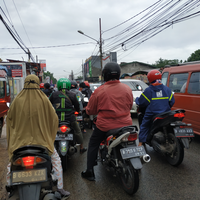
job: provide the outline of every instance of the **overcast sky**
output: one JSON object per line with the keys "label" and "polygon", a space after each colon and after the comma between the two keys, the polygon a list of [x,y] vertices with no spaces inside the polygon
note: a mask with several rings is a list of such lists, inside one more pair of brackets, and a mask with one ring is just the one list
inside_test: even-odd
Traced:
{"label": "overcast sky", "polygon": [[[159,0],[100,0],[33,0],[0,0],[0,5],[3,10],[13,25],[23,42],[30,50],[35,60],[37,55],[39,60],[42,59],[46,60],[47,70],[54,74],[54,78],[68,77],[72,69],[75,75],[81,75],[81,66],[84,61],[92,55],[97,55],[99,47],[95,41],[85,36],[78,33],[77,30],[81,30],[86,34],[98,41],[100,37],[99,24],[99,18],[101,18],[101,22],[103,45],[103,51],[110,49],[105,47],[112,41],[106,39],[116,35],[134,23],[134,19],[129,21],[118,27],[110,30],[108,30],[126,21],[158,1]],[[191,19],[173,25],[138,46],[129,47],[125,45],[124,50],[119,48],[117,52],[118,58],[118,63],[125,62],[131,62],[135,61],[152,64],[160,58],[167,59],[173,59],[186,60],[192,53],[200,48],[200,37],[199,16]],[[27,61],[28,57],[12,37],[0,20],[0,58],[4,60],[9,59],[23,60]],[[0,13],[4,19],[8,24],[8,21],[0,9]],[[128,39],[131,35],[124,37],[121,41]],[[200,10],[199,6],[196,11]]]}

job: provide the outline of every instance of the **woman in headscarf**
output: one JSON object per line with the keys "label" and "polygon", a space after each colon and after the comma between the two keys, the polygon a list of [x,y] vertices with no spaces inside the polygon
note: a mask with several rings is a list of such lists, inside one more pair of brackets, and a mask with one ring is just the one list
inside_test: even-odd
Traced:
{"label": "woman in headscarf", "polygon": [[[50,151],[52,161],[53,169],[56,174],[58,181],[57,187],[59,192],[64,196],[68,196],[71,194],[63,189],[63,175],[60,157],[57,153],[54,147],[54,142],[56,135],[58,127],[58,117],[52,105],[45,94],[40,89],[40,83],[39,78],[35,75],[28,75],[25,80],[24,87],[22,91],[16,96],[9,109],[7,114],[6,123],[7,136],[8,146],[9,160],[11,161],[12,156],[14,151],[19,148],[23,146],[30,145],[40,145],[45,147]],[[9,185],[10,177],[10,162],[8,168],[7,181]]]}

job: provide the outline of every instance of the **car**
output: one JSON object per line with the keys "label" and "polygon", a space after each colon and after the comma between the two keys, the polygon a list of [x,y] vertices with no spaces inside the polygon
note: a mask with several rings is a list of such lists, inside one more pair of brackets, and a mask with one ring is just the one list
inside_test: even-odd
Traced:
{"label": "car", "polygon": [[92,91],[93,93],[94,91],[94,90],[98,88],[100,85],[101,87],[101,83],[90,83],[90,88]]}
{"label": "car", "polygon": [[140,80],[134,79],[120,79],[120,83],[121,82],[127,85],[131,88],[133,96],[134,97],[133,104],[132,108],[130,112],[132,113],[130,114],[134,114],[137,113],[137,106],[135,102],[135,98],[137,97],[141,97],[140,96],[148,86],[147,84]]}

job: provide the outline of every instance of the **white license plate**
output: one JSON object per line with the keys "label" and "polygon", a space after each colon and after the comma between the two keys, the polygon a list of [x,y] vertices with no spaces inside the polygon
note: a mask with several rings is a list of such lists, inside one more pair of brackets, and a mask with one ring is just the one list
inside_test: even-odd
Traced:
{"label": "white license plate", "polygon": [[77,121],[82,121],[83,119],[83,117],[82,116],[78,116],[76,117]]}
{"label": "white license plate", "polygon": [[135,157],[138,157],[142,156],[146,154],[146,152],[144,148],[144,146],[140,146],[138,147],[131,147],[120,149],[120,152],[123,159],[127,159]]}
{"label": "white license plate", "polygon": [[193,129],[191,128],[182,128],[176,127],[175,129],[174,127],[174,132],[176,137],[194,137]]}
{"label": "white license plate", "polygon": [[73,140],[73,134],[68,134],[67,136],[64,134],[58,134],[58,137],[62,139],[63,140]]}
{"label": "white license plate", "polygon": [[67,140],[73,140],[73,134],[69,134],[64,138]]}
{"label": "white license plate", "polygon": [[45,169],[33,169],[35,170],[21,171],[13,171],[11,175],[11,179],[13,184],[18,183],[27,183],[38,182],[42,182],[47,181],[47,170]]}

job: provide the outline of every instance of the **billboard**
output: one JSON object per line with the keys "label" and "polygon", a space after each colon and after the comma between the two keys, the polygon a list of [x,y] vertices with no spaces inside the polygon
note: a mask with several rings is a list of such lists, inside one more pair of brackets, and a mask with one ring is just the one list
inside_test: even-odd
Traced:
{"label": "billboard", "polygon": [[46,71],[46,60],[39,60],[41,69],[41,71]]}

